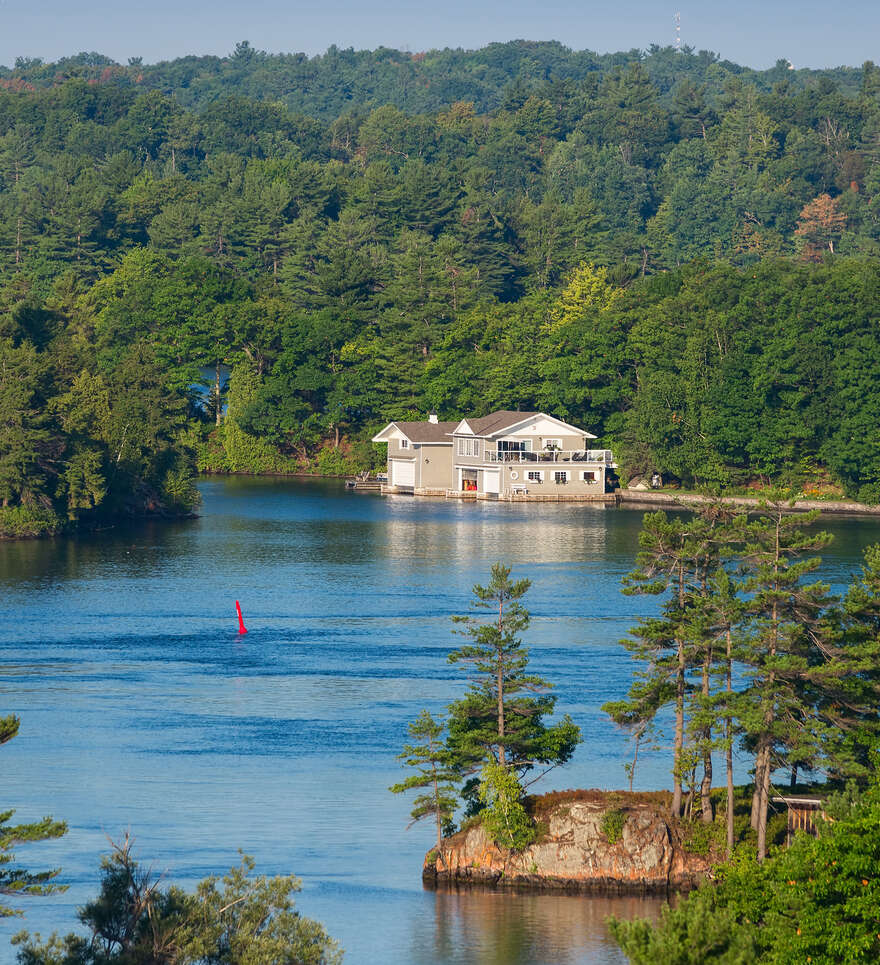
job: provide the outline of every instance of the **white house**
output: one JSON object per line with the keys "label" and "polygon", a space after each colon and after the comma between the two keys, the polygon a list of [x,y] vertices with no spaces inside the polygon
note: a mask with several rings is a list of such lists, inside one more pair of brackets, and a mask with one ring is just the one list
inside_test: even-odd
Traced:
{"label": "white house", "polygon": [[607,471],[615,466],[610,450],[589,449],[589,443],[597,437],[587,431],[543,412],[519,412],[503,410],[478,418],[468,418],[455,422],[440,422],[433,414],[427,422],[392,422],[373,438],[373,442],[388,443],[388,485],[384,491],[437,495],[472,495],[478,498],[541,498],[550,495],[564,499],[594,498],[607,492]]}

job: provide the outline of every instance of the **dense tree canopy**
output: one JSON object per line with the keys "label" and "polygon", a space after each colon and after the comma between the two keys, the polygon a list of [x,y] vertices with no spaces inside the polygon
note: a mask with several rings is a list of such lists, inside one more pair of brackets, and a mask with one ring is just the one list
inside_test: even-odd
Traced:
{"label": "dense tree canopy", "polygon": [[[756,479],[825,480],[867,500],[880,497],[880,456],[871,438],[880,410],[876,387],[880,150],[880,69],[751,71],[703,52],[662,49],[604,56],[518,41],[469,52],[328,51],[323,57],[269,56],[242,42],[231,56],[120,66],[95,53],[47,64],[25,59],[0,74],[0,500],[20,529],[127,507],[173,512],[192,504],[187,482],[195,454],[202,469],[344,468],[372,458],[364,441],[383,420],[437,409],[447,416],[502,407],[546,408],[584,425],[616,449],[626,475],[656,469],[689,483],[731,487]],[[151,422],[142,402],[154,394]]]}
{"label": "dense tree canopy", "polygon": [[611,922],[611,931],[633,965],[700,965],[706,961],[726,965],[814,963],[818,965],[866,965],[876,961],[880,952],[877,867],[880,856],[880,794],[876,785],[843,811],[840,798],[832,808],[834,821],[820,822],[820,837],[798,834],[790,847],[762,865],[743,855],[737,862],[719,869],[715,882],[707,882],[674,908],[665,908],[657,925],[641,920]]}

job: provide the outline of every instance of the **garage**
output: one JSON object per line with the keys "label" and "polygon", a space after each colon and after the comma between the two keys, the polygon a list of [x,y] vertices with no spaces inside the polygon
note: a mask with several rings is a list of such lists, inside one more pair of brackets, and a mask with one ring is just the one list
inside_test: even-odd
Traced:
{"label": "garage", "polygon": [[391,485],[395,487],[415,487],[415,461],[391,460]]}
{"label": "garage", "polygon": [[495,494],[500,494],[500,470],[483,470],[483,484],[484,492]]}

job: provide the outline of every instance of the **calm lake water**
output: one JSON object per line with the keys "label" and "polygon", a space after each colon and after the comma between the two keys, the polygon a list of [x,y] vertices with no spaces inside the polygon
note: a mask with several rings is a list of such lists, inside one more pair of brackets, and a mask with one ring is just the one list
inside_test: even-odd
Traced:
{"label": "calm lake water", "polygon": [[[181,885],[234,865],[239,847],[256,858],[261,873],[294,873],[304,880],[297,907],[320,920],[345,948],[348,964],[607,965],[624,961],[604,929],[607,915],[655,915],[659,901],[477,892],[436,895],[420,885],[421,858],[432,842],[430,826],[407,827],[408,804],[385,789],[402,776],[395,757],[406,737],[406,726],[424,706],[438,712],[466,686],[445,656],[455,644],[449,616],[467,611],[472,583],[485,580],[490,563],[504,559],[535,583],[526,600],[534,618],[529,638],[535,670],[557,683],[558,709],[572,714],[585,736],[572,764],[545,779],[544,788],[624,787],[628,744],[599,710],[603,701],[626,692],[631,660],[616,641],[653,602],[621,596],[618,581],[632,567],[641,512],[569,504],[475,504],[346,493],[340,483],[232,478],[204,482],[200,520],[116,530],[87,539],[0,544],[0,712],[21,715],[21,735],[3,748],[3,806],[16,807],[23,821],[49,813],[70,823],[70,833],[60,841],[19,850],[29,867],[63,866],[66,895],[27,901],[25,927],[44,933],[76,927],[75,908],[95,892],[99,856],[129,827],[141,856]],[[880,539],[879,523],[852,518],[826,524],[838,537],[825,556],[824,576],[838,584],[856,570],[863,547]],[[637,787],[667,786],[666,762],[657,755],[640,764]],[[23,926],[19,920],[0,919],[0,962],[14,960],[7,939]],[[240,599],[250,632],[238,638],[234,600]]]}

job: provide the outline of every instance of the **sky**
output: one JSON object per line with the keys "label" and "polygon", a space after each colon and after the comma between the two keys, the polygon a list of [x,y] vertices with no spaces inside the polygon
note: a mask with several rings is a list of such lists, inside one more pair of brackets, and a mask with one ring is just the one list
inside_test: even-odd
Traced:
{"label": "sky", "polygon": [[674,15],[680,11],[682,44],[715,51],[725,58],[755,68],[769,67],[784,56],[797,67],[858,66],[869,59],[880,62],[880,0],[736,0],[706,0],[688,5],[682,0],[438,0],[428,4],[413,0],[311,0],[88,0],[0,0],[0,63],[11,67],[17,55],[53,60],[82,51],[98,51],[124,64],[129,57],[141,56],[147,64],[188,54],[228,54],[241,39],[269,52],[323,53],[329,46],[371,48],[382,45],[413,51],[449,46],[471,48],[513,39],[558,40],[571,48],[606,52],[671,44],[675,38]]}

